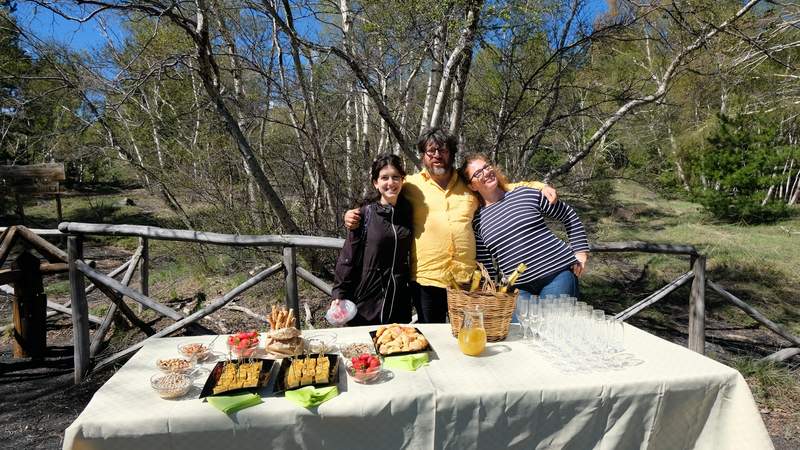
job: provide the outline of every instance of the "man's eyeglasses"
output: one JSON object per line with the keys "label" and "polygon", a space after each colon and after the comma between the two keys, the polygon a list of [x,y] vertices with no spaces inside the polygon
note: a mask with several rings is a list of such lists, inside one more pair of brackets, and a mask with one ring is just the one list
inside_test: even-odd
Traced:
{"label": "man's eyeglasses", "polygon": [[449,153],[449,150],[445,147],[438,147],[434,148],[426,149],[424,152],[427,156],[432,157],[436,155],[438,152],[438,154],[443,156]]}
{"label": "man's eyeglasses", "polygon": [[480,169],[474,172],[470,178],[469,181],[470,182],[475,179],[482,181],[489,171],[493,169],[492,165],[490,164],[486,164]]}

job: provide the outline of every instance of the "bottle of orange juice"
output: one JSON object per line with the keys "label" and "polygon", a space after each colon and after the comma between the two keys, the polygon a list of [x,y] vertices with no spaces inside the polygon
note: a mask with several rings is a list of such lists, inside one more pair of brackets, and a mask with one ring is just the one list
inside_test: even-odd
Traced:
{"label": "bottle of orange juice", "polygon": [[464,309],[464,317],[458,335],[458,342],[462,353],[471,356],[477,356],[481,354],[485,348],[487,339],[483,318],[483,311],[481,307],[477,306],[469,306]]}

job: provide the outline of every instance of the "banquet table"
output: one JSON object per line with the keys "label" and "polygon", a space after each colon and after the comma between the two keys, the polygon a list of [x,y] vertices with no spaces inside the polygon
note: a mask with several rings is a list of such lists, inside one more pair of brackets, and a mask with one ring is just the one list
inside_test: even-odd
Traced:
{"label": "banquet table", "polygon": [[[417,324],[431,343],[430,363],[416,371],[391,370],[373,384],[356,384],[340,366],[340,395],[316,407],[306,409],[272,392],[272,383],[259,391],[264,403],[226,415],[198,397],[203,379],[186,396],[173,400],[161,399],[148,383],[157,359],[178,356],[176,345],[188,342],[212,342],[213,336],[152,339],[98,390],[79,417],[66,429],[63,449],[231,449],[300,448],[411,448],[415,449],[482,448],[625,449],[764,449],[773,447],[747,384],[736,370],[626,324],[625,349],[641,363],[615,370],[564,372],[538,349],[513,334],[505,341],[489,344],[480,357],[462,355],[448,325]],[[338,343],[368,341],[370,326],[327,330],[305,330],[304,338],[323,331],[336,333]],[[215,340],[214,350],[225,351],[225,339]],[[203,364],[210,370],[213,361]]]}

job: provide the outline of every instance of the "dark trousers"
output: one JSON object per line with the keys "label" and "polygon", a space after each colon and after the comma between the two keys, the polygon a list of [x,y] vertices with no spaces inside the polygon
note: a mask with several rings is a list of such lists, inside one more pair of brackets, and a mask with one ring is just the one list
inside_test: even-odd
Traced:
{"label": "dark trousers", "polygon": [[410,283],[412,300],[418,316],[418,323],[445,323],[448,309],[447,304],[447,293],[445,288],[421,285],[414,281]]}

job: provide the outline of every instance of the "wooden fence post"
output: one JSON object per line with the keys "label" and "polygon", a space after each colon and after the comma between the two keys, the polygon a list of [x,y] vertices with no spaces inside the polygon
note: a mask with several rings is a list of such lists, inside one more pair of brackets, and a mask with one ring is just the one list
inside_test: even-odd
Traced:
{"label": "wooden fence post", "polygon": [[[142,237],[138,240],[140,241],[141,253],[139,270],[140,272],[140,290],[144,296],[149,296],[149,241],[147,237]],[[137,307],[137,311],[141,314],[143,309],[143,305],[140,302]]]}
{"label": "wooden fence post", "polygon": [[79,384],[89,369],[90,357],[90,339],[88,319],[88,304],[85,292],[84,281],[84,275],[78,270],[77,261],[82,259],[83,253],[81,236],[68,236],[67,241],[67,247],[69,270],[70,289],[73,329],[74,355],[74,384]]}
{"label": "wooden fence post", "polygon": [[46,296],[44,292],[39,259],[28,251],[24,251],[17,258],[13,266],[19,271],[14,283],[13,319],[14,327],[13,357],[25,357],[40,358],[44,356],[46,349]]}
{"label": "wooden fence post", "polygon": [[286,298],[287,308],[293,308],[296,314],[299,312],[299,303],[296,266],[296,251],[294,247],[290,246],[286,246],[283,250],[283,262],[285,274],[285,278]]}
{"label": "wooden fence post", "polygon": [[694,272],[694,278],[692,284],[690,297],[689,314],[688,346],[690,350],[703,354],[705,349],[705,303],[706,267],[706,259],[704,255],[699,255],[692,259],[692,268]]}

